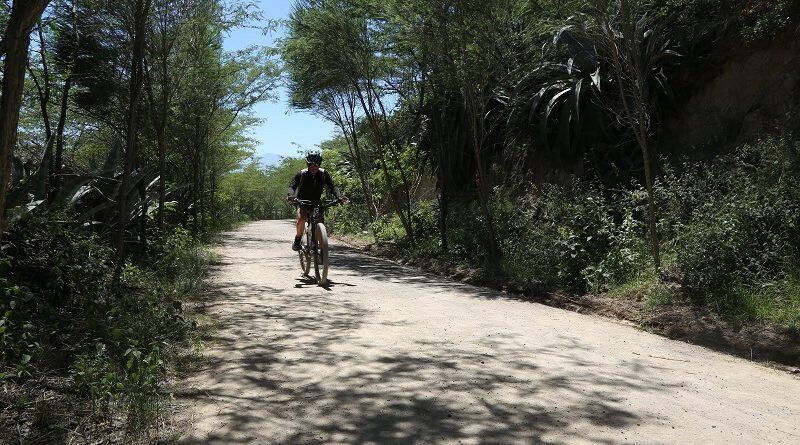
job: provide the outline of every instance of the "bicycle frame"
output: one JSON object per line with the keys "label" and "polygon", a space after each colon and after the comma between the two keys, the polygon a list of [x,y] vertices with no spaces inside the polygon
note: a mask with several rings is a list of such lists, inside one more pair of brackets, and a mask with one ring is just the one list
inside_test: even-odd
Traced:
{"label": "bicycle frame", "polygon": [[295,199],[294,204],[298,207],[305,207],[310,208],[305,226],[310,232],[312,237],[312,241],[316,242],[316,228],[318,223],[324,223],[324,211],[340,203],[337,199],[317,202],[308,200]]}
{"label": "bicycle frame", "polygon": [[[296,206],[308,208],[305,229],[306,239],[299,252],[301,268],[304,275],[309,276],[311,260],[313,255],[315,270],[315,274],[320,286],[324,286],[327,282],[328,260],[328,252],[327,231],[324,227],[324,213],[326,209],[335,205],[339,204],[339,199],[319,202],[297,199],[293,202]],[[318,238],[318,233],[320,224],[326,233],[319,232],[320,240]]]}

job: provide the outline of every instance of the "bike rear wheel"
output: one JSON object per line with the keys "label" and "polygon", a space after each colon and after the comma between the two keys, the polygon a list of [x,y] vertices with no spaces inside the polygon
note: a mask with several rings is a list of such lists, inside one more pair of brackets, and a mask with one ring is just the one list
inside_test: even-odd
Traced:
{"label": "bike rear wheel", "polygon": [[321,223],[316,224],[317,230],[317,245],[314,251],[315,275],[318,282],[319,286],[326,286],[328,282],[327,278],[329,266],[329,251],[327,231],[325,225]]}
{"label": "bike rear wheel", "polygon": [[306,232],[303,237],[301,243],[301,247],[298,252],[299,256],[301,270],[304,276],[309,276],[310,269],[311,265],[311,239],[310,232]]}

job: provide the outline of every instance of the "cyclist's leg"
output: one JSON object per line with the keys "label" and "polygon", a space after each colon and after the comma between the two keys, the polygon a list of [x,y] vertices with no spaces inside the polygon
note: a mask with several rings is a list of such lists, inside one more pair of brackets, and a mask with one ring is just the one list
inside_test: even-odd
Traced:
{"label": "cyclist's leg", "polygon": [[302,206],[298,206],[297,212],[296,233],[296,237],[299,238],[303,236],[305,224],[307,219],[307,212]]}
{"label": "cyclist's leg", "polygon": [[307,214],[302,207],[298,207],[297,212],[296,233],[292,247],[292,249],[296,251],[300,249],[301,243],[301,239],[303,235],[305,222],[307,218]]}

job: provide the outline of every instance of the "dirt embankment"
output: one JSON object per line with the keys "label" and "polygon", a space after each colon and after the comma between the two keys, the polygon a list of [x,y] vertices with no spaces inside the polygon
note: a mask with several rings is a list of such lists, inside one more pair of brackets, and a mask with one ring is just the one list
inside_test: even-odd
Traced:
{"label": "dirt embankment", "polygon": [[675,155],[684,155],[690,157],[707,157],[745,143],[750,143],[778,129],[782,132],[800,130],[796,116],[800,109],[800,28],[792,28],[773,39],[754,44],[749,47],[722,47],[709,56],[706,63],[696,64],[690,69],[684,70],[673,84],[679,101],[673,109],[669,111],[660,135],[660,148]]}

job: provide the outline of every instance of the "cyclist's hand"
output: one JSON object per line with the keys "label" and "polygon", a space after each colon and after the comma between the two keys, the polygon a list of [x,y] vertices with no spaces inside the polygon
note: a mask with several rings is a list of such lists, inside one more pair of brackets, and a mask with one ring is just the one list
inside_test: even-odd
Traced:
{"label": "cyclist's hand", "polygon": [[349,202],[349,198],[348,198],[344,195],[340,197],[339,200],[340,203],[345,203]]}
{"label": "cyclist's hand", "polygon": [[292,203],[296,201],[296,198],[293,196],[287,196],[287,202]]}

